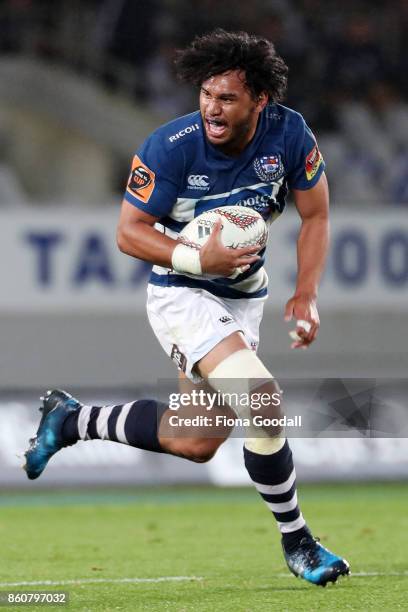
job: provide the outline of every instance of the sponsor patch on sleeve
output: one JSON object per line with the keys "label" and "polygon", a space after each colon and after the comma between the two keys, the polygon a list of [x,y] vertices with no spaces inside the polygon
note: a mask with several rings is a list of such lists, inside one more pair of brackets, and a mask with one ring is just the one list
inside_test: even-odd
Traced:
{"label": "sponsor patch on sleeve", "polygon": [[306,176],[308,181],[312,180],[315,176],[323,160],[323,158],[316,143],[313,148],[307,156],[305,162],[305,166]]}
{"label": "sponsor patch on sleeve", "polygon": [[155,173],[146,166],[137,155],[135,155],[132,164],[132,168],[127,187],[127,190],[131,195],[136,197],[144,203],[148,202],[152,194],[155,187]]}

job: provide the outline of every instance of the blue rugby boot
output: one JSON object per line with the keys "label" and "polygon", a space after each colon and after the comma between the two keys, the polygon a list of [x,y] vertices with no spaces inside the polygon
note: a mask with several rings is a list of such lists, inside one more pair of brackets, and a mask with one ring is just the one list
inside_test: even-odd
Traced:
{"label": "blue rugby boot", "polygon": [[320,544],[318,539],[311,537],[303,537],[297,548],[291,552],[287,552],[283,546],[284,556],[289,569],[296,577],[300,577],[314,584],[322,586],[326,586],[327,582],[336,582],[339,576],[348,575],[350,571],[348,562],[340,557],[334,554]]}
{"label": "blue rugby boot", "polygon": [[25,470],[29,479],[33,480],[39,477],[45,468],[50,458],[62,448],[73,444],[76,442],[67,442],[62,439],[62,427],[64,422],[68,415],[81,409],[82,404],[66,392],[61,390],[47,391],[43,399],[43,406],[39,409],[42,413],[42,417],[37,432],[35,436],[28,441],[30,445],[28,449],[25,453],[26,463],[23,467]]}

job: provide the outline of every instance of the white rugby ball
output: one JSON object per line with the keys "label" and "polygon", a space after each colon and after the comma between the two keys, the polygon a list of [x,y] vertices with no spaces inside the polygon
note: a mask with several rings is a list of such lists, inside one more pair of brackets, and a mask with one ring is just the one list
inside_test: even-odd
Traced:
{"label": "white rugby ball", "polygon": [[[184,244],[194,249],[200,249],[208,240],[217,221],[221,218],[222,223],[221,232],[221,238],[222,242],[225,247],[234,249],[250,246],[257,246],[259,251],[263,249],[267,243],[268,231],[266,224],[261,215],[256,211],[247,207],[233,205],[221,207],[206,211],[195,218],[185,226],[177,239]],[[234,274],[228,278],[234,278],[244,271],[238,267]]]}

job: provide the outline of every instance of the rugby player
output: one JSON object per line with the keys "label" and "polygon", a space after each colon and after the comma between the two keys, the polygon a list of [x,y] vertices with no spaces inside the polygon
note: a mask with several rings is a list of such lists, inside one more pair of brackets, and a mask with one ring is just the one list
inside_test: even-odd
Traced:
{"label": "rugby player", "polygon": [[[221,222],[217,222],[206,244],[199,251],[177,241],[178,234],[187,223],[206,210],[233,204],[256,209],[268,223],[284,211],[286,194],[290,188],[302,223],[297,243],[298,269],[295,291],[286,304],[285,319],[298,321],[293,349],[307,348],[316,338],[320,324],[316,303],[318,285],[328,249],[328,189],[323,160],[314,137],[300,114],[280,104],[287,86],[287,68],[270,41],[240,32],[218,30],[194,39],[190,46],[178,52],[176,67],[180,78],[199,87],[199,110],[160,127],[135,152],[116,234],[119,248],[126,254],[153,263],[148,289],[147,306],[149,321],[161,345],[179,369],[181,390],[212,389],[227,393],[239,389],[277,391],[277,382],[256,354],[259,340],[259,329],[268,282],[264,267],[264,251],[255,246],[227,250],[220,240]],[[198,462],[209,461],[230,432],[230,427],[211,435],[199,428],[183,430],[174,436],[169,425],[170,411],[166,403],[142,399],[122,405],[97,407],[84,405],[64,391],[52,390],[43,399],[42,420],[26,454],[26,469],[29,479],[38,478],[55,452],[80,440],[98,439],[111,440],[154,452],[167,453]],[[243,457],[250,477],[275,518],[282,537],[283,552],[290,571],[312,583],[322,586],[349,572],[348,562],[323,547],[312,535],[298,506],[295,471],[291,450],[283,432],[278,429],[260,437],[254,428],[247,428]],[[241,407],[232,404],[215,408],[221,412],[238,413]],[[179,413],[192,414],[191,405],[180,409]],[[205,406],[195,407],[194,414],[205,413]],[[238,268],[240,273],[229,278]]]}

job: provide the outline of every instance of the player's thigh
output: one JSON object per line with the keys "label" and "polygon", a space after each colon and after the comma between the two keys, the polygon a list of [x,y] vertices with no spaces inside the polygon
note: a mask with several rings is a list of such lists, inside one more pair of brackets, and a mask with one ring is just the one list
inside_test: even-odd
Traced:
{"label": "player's thigh", "polygon": [[195,365],[196,369],[203,378],[207,379],[209,374],[223,361],[233,353],[245,349],[249,349],[249,345],[242,332],[234,332],[221,341],[206,355]]}

